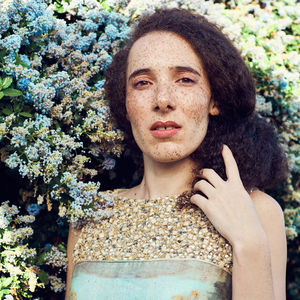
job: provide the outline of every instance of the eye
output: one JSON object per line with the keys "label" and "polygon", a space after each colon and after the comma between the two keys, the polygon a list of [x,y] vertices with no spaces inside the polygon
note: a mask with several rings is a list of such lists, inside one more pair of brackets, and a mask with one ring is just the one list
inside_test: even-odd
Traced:
{"label": "eye", "polygon": [[136,82],[132,85],[135,87],[141,87],[146,86],[150,84],[150,82],[145,80],[140,80]]}
{"label": "eye", "polygon": [[182,83],[186,83],[190,84],[196,82],[194,80],[188,77],[184,77],[178,80],[178,81]]}

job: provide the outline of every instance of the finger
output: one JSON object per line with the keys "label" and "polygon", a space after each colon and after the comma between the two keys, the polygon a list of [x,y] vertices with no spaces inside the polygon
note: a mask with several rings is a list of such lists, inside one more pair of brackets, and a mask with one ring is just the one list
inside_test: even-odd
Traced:
{"label": "finger", "polygon": [[213,196],[215,193],[215,189],[210,183],[205,180],[199,180],[194,186],[194,190],[199,191],[200,191],[204,194],[209,198]]}
{"label": "finger", "polygon": [[204,178],[210,182],[215,188],[225,182],[224,181],[213,169],[202,169],[199,175],[199,177]]}
{"label": "finger", "polygon": [[196,205],[201,209],[202,209],[204,213],[206,212],[208,203],[209,200],[202,196],[198,194],[193,195],[190,199],[191,203],[195,204]]}
{"label": "finger", "polygon": [[222,154],[224,161],[226,173],[228,179],[233,179],[233,180],[237,179],[240,180],[238,166],[232,152],[228,146],[224,144],[223,146],[222,153]]}

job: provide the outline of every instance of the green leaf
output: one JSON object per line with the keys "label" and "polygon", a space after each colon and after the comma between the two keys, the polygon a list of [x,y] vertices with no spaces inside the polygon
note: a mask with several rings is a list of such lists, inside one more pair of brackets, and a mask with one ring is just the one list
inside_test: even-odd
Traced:
{"label": "green leaf", "polygon": [[13,279],[12,277],[9,277],[5,279],[2,283],[2,287],[7,287],[12,283]]}
{"label": "green leaf", "polygon": [[4,289],[0,291],[0,299],[2,299],[3,295],[7,295],[10,294],[10,290],[8,289]]}
{"label": "green leaf", "polygon": [[36,264],[40,266],[40,265],[44,264],[46,255],[46,252],[45,252],[41,254],[40,254],[37,259]]}
{"label": "green leaf", "polygon": [[11,88],[3,90],[4,95],[7,96],[11,97],[15,97],[23,95],[21,91],[14,89]]}
{"label": "green leaf", "polygon": [[6,115],[11,115],[12,113],[12,111],[10,109],[6,108],[5,108],[1,111]]}
{"label": "green leaf", "polygon": [[21,60],[20,56],[16,55],[15,59],[16,61],[16,65],[20,65],[24,67],[25,68],[26,68],[29,66]]}
{"label": "green leaf", "polygon": [[27,112],[20,112],[19,115],[30,118],[32,117],[32,114],[31,114]]}
{"label": "green leaf", "polygon": [[55,10],[57,13],[61,14],[65,13],[64,7],[62,6],[56,5]]}
{"label": "green leaf", "polygon": [[0,98],[1,100],[4,96],[4,94],[1,90],[0,92]]}
{"label": "green leaf", "polygon": [[64,245],[63,244],[59,244],[58,247],[58,249],[65,253],[66,253],[66,249]]}
{"label": "green leaf", "polygon": [[6,57],[7,51],[7,50],[3,48],[0,50],[0,61],[5,55]]}
{"label": "green leaf", "polygon": [[101,4],[104,9],[105,10],[109,12],[113,11],[112,10],[112,8],[105,2],[107,1],[103,1],[102,3],[101,1]]}
{"label": "green leaf", "polygon": [[48,284],[49,280],[48,275],[44,270],[40,270],[38,274],[38,276],[42,283],[47,284]]}
{"label": "green leaf", "polygon": [[300,35],[300,24],[292,24],[291,27],[294,35],[296,36]]}
{"label": "green leaf", "polygon": [[13,108],[14,112],[18,113],[19,112],[22,110],[23,106],[21,103],[14,103],[14,104]]}
{"label": "green leaf", "polygon": [[2,83],[2,89],[7,89],[11,84],[13,80],[11,77],[5,77]]}

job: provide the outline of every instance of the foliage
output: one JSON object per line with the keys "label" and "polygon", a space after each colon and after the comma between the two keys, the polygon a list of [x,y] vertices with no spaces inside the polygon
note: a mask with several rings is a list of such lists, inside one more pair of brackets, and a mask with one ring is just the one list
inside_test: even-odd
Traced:
{"label": "foliage", "polygon": [[[218,24],[240,50],[256,81],[257,93],[257,110],[277,127],[281,141],[285,145],[291,168],[291,174],[287,183],[275,191],[269,191],[280,203],[285,213],[287,232],[290,243],[288,289],[290,297],[300,299],[300,292],[296,284],[300,279],[300,258],[296,255],[299,245],[297,238],[300,229],[299,204],[299,100],[299,67],[300,63],[299,46],[299,3],[294,0],[268,1],[207,1],[189,0],[185,1],[95,0],[38,0],[0,0],[0,157],[6,169],[20,175],[24,183],[14,202],[29,212],[31,219],[35,215],[35,220],[29,228],[35,232],[29,241],[29,235],[20,240],[23,248],[34,253],[31,257],[20,256],[14,262],[13,267],[22,267],[19,275],[15,277],[3,269],[5,251],[1,258],[1,268],[0,293],[5,294],[9,292],[20,299],[33,297],[51,297],[40,289],[44,286],[61,296],[64,289],[64,272],[66,265],[65,243],[67,232],[67,220],[78,226],[90,218],[100,219],[106,216],[102,210],[103,206],[112,204],[110,199],[100,203],[100,191],[99,174],[106,172],[111,180],[118,175],[118,164],[115,159],[121,155],[123,134],[113,125],[103,91],[106,68],[127,34],[130,23],[147,11],[153,11],[158,7],[183,7],[205,15],[209,20]],[[0,216],[1,238],[19,224],[14,217]],[[29,280],[35,274],[37,290],[30,287]],[[9,207],[8,201],[1,206]]]}
{"label": "foliage", "polygon": [[43,273],[36,264],[37,254],[36,249],[28,247],[28,238],[33,234],[33,230],[29,224],[35,221],[35,217],[32,215],[19,215],[19,210],[15,205],[9,206],[8,201],[5,201],[0,207],[0,268],[1,272],[0,285],[0,299],[5,295],[13,294],[17,299],[23,297],[27,298],[31,297],[31,293],[34,292],[37,287],[43,287],[44,285],[39,275]]}

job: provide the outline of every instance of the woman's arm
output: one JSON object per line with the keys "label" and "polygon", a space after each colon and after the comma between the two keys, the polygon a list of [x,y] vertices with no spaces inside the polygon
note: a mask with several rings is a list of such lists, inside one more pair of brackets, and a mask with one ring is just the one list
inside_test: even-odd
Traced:
{"label": "woman's arm", "polygon": [[70,286],[72,278],[72,275],[74,267],[73,256],[73,252],[75,245],[79,238],[81,230],[74,229],[70,224],[69,228],[69,231],[67,249],[67,257],[68,261],[67,276],[67,284],[66,291],[65,300],[69,300],[69,296]]}
{"label": "woman's arm", "polygon": [[270,299],[283,300],[286,298],[285,293],[286,260],[287,255],[285,230],[283,214],[281,209],[277,202],[271,197],[260,191],[256,190],[250,195],[257,211],[263,228],[263,232],[257,234],[249,244],[237,245],[233,248],[233,299]]}
{"label": "woman's arm", "polygon": [[203,169],[200,176],[205,179],[197,182],[194,187],[196,190],[200,190],[206,197],[197,194],[191,197],[191,202],[199,206],[204,212],[218,231],[222,235],[227,239],[232,246],[233,250],[233,300],[251,300],[255,299],[264,300],[285,300],[285,282],[286,248],[285,230],[282,212],[278,204],[270,196],[258,191],[253,192],[250,196],[244,188],[239,175],[238,167],[230,150],[227,146],[224,146],[222,153],[226,169],[227,181],[223,180],[213,169]]}

